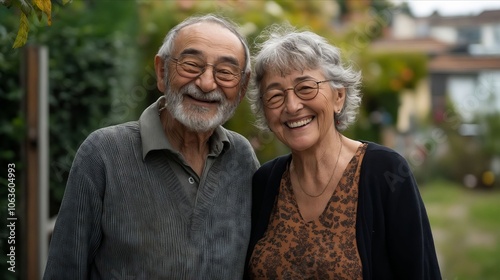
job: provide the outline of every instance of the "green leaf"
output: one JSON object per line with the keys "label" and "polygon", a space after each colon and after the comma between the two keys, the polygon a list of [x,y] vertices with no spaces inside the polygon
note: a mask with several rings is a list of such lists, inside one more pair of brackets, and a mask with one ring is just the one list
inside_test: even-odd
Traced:
{"label": "green leaf", "polygon": [[29,28],[29,22],[27,17],[25,13],[23,11],[20,16],[20,24],[18,32],[15,41],[13,45],[13,48],[18,48],[24,46],[27,41]]}

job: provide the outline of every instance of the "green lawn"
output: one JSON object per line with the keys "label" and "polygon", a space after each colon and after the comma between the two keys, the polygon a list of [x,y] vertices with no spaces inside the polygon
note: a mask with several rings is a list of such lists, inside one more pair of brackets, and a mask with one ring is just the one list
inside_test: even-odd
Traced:
{"label": "green lawn", "polygon": [[443,181],[435,181],[421,186],[421,192],[430,220],[443,277],[446,280],[495,280],[500,279],[500,190],[470,190],[458,185]]}

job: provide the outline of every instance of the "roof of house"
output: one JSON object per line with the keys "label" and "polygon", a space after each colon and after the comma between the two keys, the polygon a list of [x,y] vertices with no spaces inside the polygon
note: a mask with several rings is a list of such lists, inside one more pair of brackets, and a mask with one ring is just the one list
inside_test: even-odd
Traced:
{"label": "roof of house", "polygon": [[454,55],[450,54],[448,55],[440,55],[433,58],[429,61],[428,67],[430,72],[465,73],[470,72],[474,72],[488,70],[500,70],[500,56],[478,56],[458,55]]}
{"label": "roof of house", "polygon": [[419,52],[429,54],[436,54],[446,52],[453,46],[429,37],[425,38],[398,39],[386,38],[374,41],[371,45],[372,50],[377,52],[381,51],[386,52]]}
{"label": "roof of house", "polygon": [[[433,13],[433,14],[427,17],[423,17],[418,19],[423,19],[427,21],[430,25],[435,26],[445,25],[446,26],[472,26],[485,24],[490,23],[498,23],[500,18],[500,10],[486,10],[477,15],[471,15],[449,16],[442,16],[437,13]],[[454,4],[459,6],[459,2]]]}

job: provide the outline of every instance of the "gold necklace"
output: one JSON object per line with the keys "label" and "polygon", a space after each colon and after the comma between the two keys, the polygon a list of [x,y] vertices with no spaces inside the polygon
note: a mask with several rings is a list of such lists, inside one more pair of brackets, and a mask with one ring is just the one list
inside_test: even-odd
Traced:
{"label": "gold necklace", "polygon": [[327,183],[321,192],[317,195],[312,195],[306,192],[302,186],[299,179],[298,174],[295,172],[296,173],[297,181],[299,185],[299,187],[302,191],[305,194],[310,197],[315,198],[319,197],[325,192],[333,177],[335,173],[339,160],[343,146],[342,136],[340,136],[340,147],[336,162],[332,173]]}

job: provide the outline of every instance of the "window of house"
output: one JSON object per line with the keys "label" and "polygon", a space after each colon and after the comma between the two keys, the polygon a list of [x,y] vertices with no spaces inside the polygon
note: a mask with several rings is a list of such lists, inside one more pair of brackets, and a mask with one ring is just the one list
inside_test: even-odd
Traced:
{"label": "window of house", "polygon": [[496,47],[500,47],[500,24],[498,24],[493,26],[493,32],[494,44]]}
{"label": "window of house", "polygon": [[481,35],[481,31],[479,27],[471,26],[463,26],[465,27],[460,27],[458,30],[458,42],[462,44],[479,44],[480,42]]}

